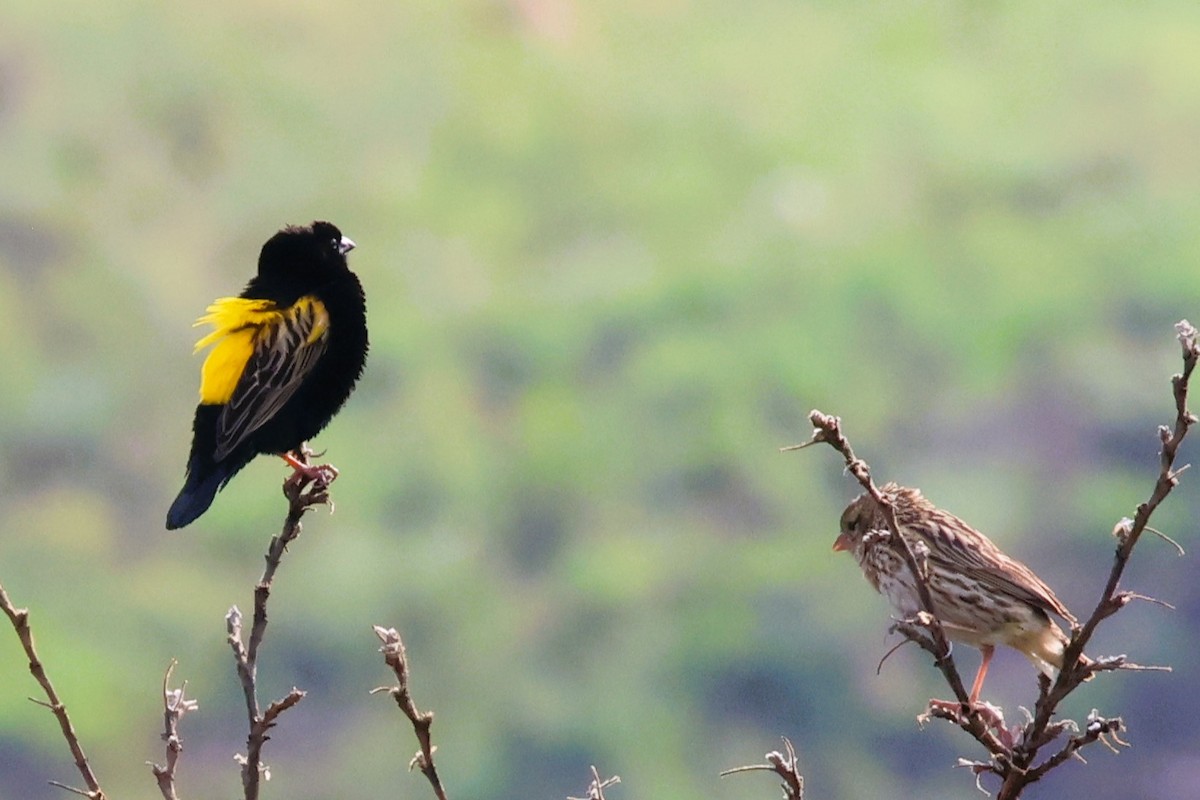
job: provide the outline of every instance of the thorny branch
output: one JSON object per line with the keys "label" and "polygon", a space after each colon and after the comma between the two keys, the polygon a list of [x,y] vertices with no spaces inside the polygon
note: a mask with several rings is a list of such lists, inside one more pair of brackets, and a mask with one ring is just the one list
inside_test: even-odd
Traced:
{"label": "thorny branch", "polygon": [[396,675],[396,685],[373,688],[370,693],[388,692],[413,725],[413,731],[421,748],[408,764],[408,770],[419,769],[428,780],[439,800],[446,800],[446,793],[439,776],[437,765],[433,763],[433,754],[438,750],[429,731],[433,724],[433,711],[419,711],[408,688],[408,653],[404,648],[404,643],[395,628],[376,625],[374,631],[383,645],[379,650],[383,655],[383,660]]}
{"label": "thorny branch", "polygon": [[[1039,766],[1030,768],[1041,749],[1063,733],[1062,722],[1051,723],[1061,701],[1096,672],[1139,667],[1127,663],[1123,656],[1096,660],[1090,664],[1080,663],[1080,657],[1101,622],[1119,611],[1140,595],[1118,589],[1124,570],[1140,537],[1148,528],[1151,516],[1179,482],[1179,476],[1187,467],[1175,468],[1175,462],[1179,447],[1197,418],[1187,407],[1189,382],[1200,355],[1200,333],[1185,319],[1175,325],[1182,351],[1183,369],[1171,379],[1176,414],[1173,427],[1164,425],[1157,428],[1160,445],[1160,471],[1149,499],[1138,506],[1132,520],[1122,519],[1113,531],[1118,541],[1111,570],[1100,599],[1089,618],[1073,631],[1063,659],[1064,666],[1053,683],[1044,678],[1040,681],[1039,695],[1032,719],[1023,728],[1020,741],[1013,750],[1013,766],[1003,776],[1003,783],[998,795],[999,800],[1016,800],[1025,786],[1038,780],[1052,769],[1076,754],[1079,748],[1107,734],[1117,741],[1116,735],[1122,728],[1121,719],[1105,720],[1092,711],[1084,737],[1070,737],[1057,752]],[[1094,738],[1086,739],[1095,724],[1105,729]]]}
{"label": "thorny branch", "polygon": [[286,696],[271,703],[264,712],[260,712],[256,682],[258,652],[264,638],[268,621],[267,606],[274,576],[288,547],[302,532],[301,519],[304,513],[316,505],[329,504],[329,485],[336,472],[329,468],[328,472],[303,473],[298,471],[283,483],[283,492],[290,505],[281,533],[272,538],[266,555],[264,572],[255,589],[253,619],[248,645],[244,643],[241,612],[235,604],[226,615],[228,642],[234,654],[236,667],[244,695],[249,725],[246,754],[236,757],[242,766],[242,777],[245,800],[254,800],[258,797],[260,778],[270,779],[269,769],[261,762],[261,751],[279,715],[302,700],[306,693],[294,687]]}
{"label": "thorny branch", "polygon": [[47,708],[55,715],[87,790],[77,789],[55,781],[50,781],[51,785],[93,800],[104,800],[107,796],[101,788],[81,745],[66,708],[53,686],[36,652],[32,630],[29,623],[29,613],[27,609],[17,609],[12,603],[4,588],[0,584],[0,607],[10,619],[29,661],[29,670],[44,692],[47,702],[29,698],[32,702]]}
{"label": "thorny branch", "polygon": [[[1176,324],[1177,337],[1182,347],[1183,371],[1171,378],[1176,415],[1173,426],[1159,426],[1160,472],[1149,499],[1137,507],[1134,518],[1120,520],[1113,532],[1118,541],[1110,574],[1094,611],[1083,624],[1074,627],[1063,657],[1064,666],[1053,683],[1043,675],[1039,679],[1039,697],[1026,725],[1006,730],[998,709],[982,704],[974,710],[965,708],[966,694],[952,662],[943,630],[933,614],[926,578],[907,540],[899,536],[892,507],[873,484],[867,464],[856,458],[841,430],[840,419],[815,410],[809,415],[815,429],[809,441],[782,450],[798,449],[825,442],[842,454],[848,470],[882,507],[891,535],[904,544],[903,551],[908,568],[912,570],[923,610],[916,618],[897,623],[896,629],[931,653],[963,707],[959,710],[931,704],[925,715],[948,719],[972,734],[992,756],[988,762],[960,760],[960,765],[970,767],[978,778],[989,772],[1002,779],[997,800],[1017,800],[1024,788],[1071,758],[1081,759],[1079,749],[1098,741],[1115,750],[1115,745],[1128,746],[1118,735],[1125,729],[1121,718],[1105,718],[1093,709],[1081,733],[1073,720],[1053,720],[1060,703],[1083,682],[1101,671],[1163,669],[1132,664],[1122,655],[1081,662],[1080,657],[1100,623],[1136,599],[1151,599],[1130,591],[1118,591],[1122,574],[1142,533],[1148,531],[1163,536],[1148,526],[1151,516],[1179,482],[1179,475],[1188,467],[1174,467],[1180,445],[1197,418],[1187,408],[1189,382],[1200,355],[1200,333],[1185,319]],[[1040,750],[1068,732],[1073,732],[1053,754],[1034,766]]]}
{"label": "thorny branch", "polygon": [[784,800],[804,800],[804,779],[798,768],[798,760],[792,742],[786,737],[781,737],[785,747],[786,755],[775,750],[765,754],[766,764],[750,765],[730,769],[720,772],[721,777],[733,774],[752,771],[771,771],[780,777]]}
{"label": "thorny branch", "polygon": [[164,725],[163,739],[166,743],[166,765],[148,762],[155,777],[164,800],[178,800],[175,785],[175,773],[182,747],[182,742],[178,734],[178,723],[189,712],[198,710],[198,702],[186,697],[187,681],[178,689],[170,689],[170,680],[177,662],[173,659],[168,666],[163,679]]}
{"label": "thorny branch", "polygon": [[421,750],[410,760],[409,769],[418,768],[429,781],[438,800],[446,800],[446,794],[433,759],[436,748],[432,743],[430,730],[434,717],[433,712],[420,712],[413,701],[409,688],[409,668],[406,651],[402,639],[395,629],[375,625],[373,630],[382,643],[380,650],[384,656],[385,662],[397,678],[397,685],[377,687],[371,694],[386,692],[393,697],[399,707],[410,720]]}

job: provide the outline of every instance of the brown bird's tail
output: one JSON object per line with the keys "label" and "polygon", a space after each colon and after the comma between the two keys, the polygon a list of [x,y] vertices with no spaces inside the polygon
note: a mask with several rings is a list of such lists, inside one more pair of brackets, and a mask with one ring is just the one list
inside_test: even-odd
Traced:
{"label": "brown bird's tail", "polygon": [[[1048,624],[1040,630],[1023,636],[1011,644],[1030,660],[1038,670],[1053,680],[1057,678],[1058,672],[1062,667],[1065,650],[1069,640],[1065,633],[1051,621],[1047,620]],[[1092,659],[1081,653],[1077,664],[1081,667],[1089,666],[1094,663]],[[1085,680],[1090,680],[1095,675],[1089,674]]]}

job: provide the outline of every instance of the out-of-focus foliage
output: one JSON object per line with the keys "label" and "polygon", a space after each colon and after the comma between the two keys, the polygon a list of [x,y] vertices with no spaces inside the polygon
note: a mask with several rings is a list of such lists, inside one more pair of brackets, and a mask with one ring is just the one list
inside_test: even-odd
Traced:
{"label": "out-of-focus foliage", "polygon": [[[1113,545],[1107,531],[1148,492],[1156,466],[1154,425],[1171,417],[1172,322],[1200,312],[1200,92],[1200,11],[1194,3],[707,3],[546,0],[328,4],[214,0],[203,5],[16,1],[0,30],[0,581],[32,611],[39,647],[112,797],[154,795],[145,760],[161,759],[158,684],[172,656],[202,709],[185,721],[184,796],[235,796],[245,728],[222,619],[231,603],[248,607],[267,541],[282,520],[281,465],[261,458],[186,532],[166,534],[162,517],[182,478],[198,371],[189,321],[250,276],[258,246],[282,223],[331,218],[361,245],[351,258],[368,291],[373,350],[359,393],[315,446],[341,468],[335,516],[313,515],[278,576],[260,674],[264,696],[309,689],[268,743],[272,797],[427,796],[427,787],[404,770],[415,743],[395,707],[366,691],[387,680],[370,624],[397,626],[409,644],[418,703],[435,710],[439,764],[453,797],[558,798],[584,790],[592,763],[623,776],[625,797],[772,797],[767,778],[716,778],[719,769],[755,761],[785,734],[797,743],[814,798],[963,797],[974,791],[953,758],[976,753],[947,726],[915,727],[925,699],[945,692],[924,656],[909,647],[874,671],[886,648],[887,606],[830,545],[851,484],[828,449],[781,457],[775,448],[805,438],[810,407],[837,413],[880,476],[914,484],[1032,564],[1080,614],[1097,598]],[[1127,582],[1178,607],[1132,607],[1101,636],[1096,650],[1176,666],[1173,674],[1103,676],[1080,692],[1070,713],[1124,714],[1135,749],[1062,768],[1030,797],[1179,798],[1198,792],[1200,591],[1195,562],[1147,539]],[[0,630],[0,799],[61,797],[43,781],[75,777],[52,719],[24,698],[34,692],[14,637]],[[1034,671],[1017,655],[1000,655],[987,688],[1013,715],[1033,699]],[[1156,525],[1197,550],[1198,481],[1188,473]]]}

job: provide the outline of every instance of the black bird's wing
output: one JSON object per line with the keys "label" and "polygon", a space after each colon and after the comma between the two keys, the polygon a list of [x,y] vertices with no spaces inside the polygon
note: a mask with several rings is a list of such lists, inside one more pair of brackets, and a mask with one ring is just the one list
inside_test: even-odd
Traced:
{"label": "black bird's wing", "polygon": [[304,297],[288,308],[282,309],[262,323],[253,339],[252,352],[228,402],[222,410],[217,421],[215,460],[222,461],[252,434],[275,416],[294,394],[327,349],[329,320],[323,303],[311,297]]}

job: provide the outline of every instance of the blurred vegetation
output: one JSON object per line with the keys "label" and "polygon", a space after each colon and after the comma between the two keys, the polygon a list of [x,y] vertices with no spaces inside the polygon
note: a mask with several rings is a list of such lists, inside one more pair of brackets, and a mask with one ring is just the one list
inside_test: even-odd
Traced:
{"label": "blurred vegetation", "polygon": [[[845,556],[830,553],[839,511],[855,490],[830,452],[780,456],[776,447],[806,438],[809,408],[836,413],[879,476],[914,484],[1031,564],[1078,613],[1091,609],[1110,561],[1112,524],[1148,494],[1156,468],[1155,425],[1171,418],[1168,378],[1178,365],[1171,323],[1200,313],[1199,7],[1191,3],[718,2],[530,0],[337,4],[215,0],[204,5],[16,1],[7,5],[0,40],[0,578],[17,603],[31,606],[40,650],[111,796],[154,796],[146,761],[161,758],[158,685],[171,657],[202,709],[185,721],[181,790],[189,797],[236,795],[245,728],[222,616],[233,602],[248,608],[267,540],[282,522],[281,465],[264,458],[243,472],[193,528],[169,536],[162,517],[182,478],[199,369],[189,325],[211,299],[241,289],[263,240],[284,223],[330,218],[359,243],[351,262],[367,287],[373,347],[365,379],[346,410],[314,445],[341,469],[335,516],[313,515],[277,579],[259,682],[264,696],[309,689],[266,746],[271,797],[427,796],[428,786],[404,770],[415,744],[395,707],[366,691],[388,680],[369,625],[397,626],[409,646],[417,702],[437,712],[438,762],[453,798],[560,798],[586,789],[590,763],[624,778],[614,797],[771,798],[768,779],[715,777],[793,738],[814,798],[963,797],[975,791],[953,759],[974,753],[948,726],[915,727],[926,698],[945,692],[923,654],[905,648],[876,673],[889,612]],[[1178,798],[1198,793],[1200,592],[1195,563],[1148,539],[1132,566],[1128,584],[1179,608],[1133,607],[1102,633],[1097,647],[1176,667],[1174,674],[1105,676],[1080,693],[1071,714],[1124,714],[1134,750],[1059,770],[1030,797]],[[45,780],[75,777],[52,718],[24,698],[33,693],[15,637],[0,631],[0,799],[61,797]],[[999,655],[987,689],[1011,712],[1033,700],[1034,672],[1012,652]],[[1200,494],[1190,473],[1155,523],[1193,550]]]}

